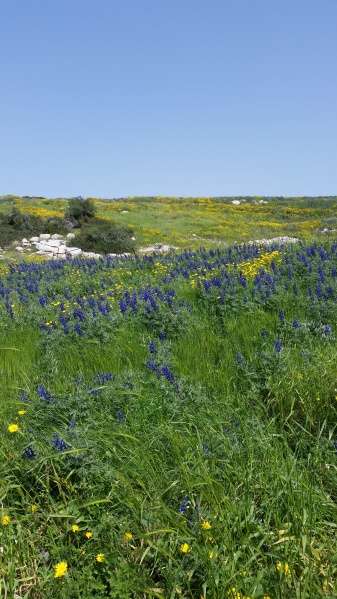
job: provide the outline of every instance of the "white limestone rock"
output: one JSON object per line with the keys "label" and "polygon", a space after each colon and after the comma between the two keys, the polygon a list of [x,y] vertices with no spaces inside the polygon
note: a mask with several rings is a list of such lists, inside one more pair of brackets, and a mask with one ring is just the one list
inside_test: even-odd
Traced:
{"label": "white limestone rock", "polygon": [[67,254],[71,256],[71,257],[75,257],[78,256],[82,254],[82,250],[79,248],[67,248]]}
{"label": "white limestone rock", "polygon": [[51,235],[49,234],[40,234],[39,239],[42,240],[46,240],[50,239]]}
{"label": "white limestone rock", "polygon": [[60,234],[56,234],[58,233],[54,234],[51,237],[52,240],[62,240],[63,238],[64,237]]}
{"label": "white limestone rock", "polygon": [[30,238],[30,242],[35,243],[35,242],[39,242],[39,237],[34,236]]}
{"label": "white limestone rock", "polygon": [[75,234],[73,233],[68,233],[66,237],[67,240],[71,240],[75,238]]}

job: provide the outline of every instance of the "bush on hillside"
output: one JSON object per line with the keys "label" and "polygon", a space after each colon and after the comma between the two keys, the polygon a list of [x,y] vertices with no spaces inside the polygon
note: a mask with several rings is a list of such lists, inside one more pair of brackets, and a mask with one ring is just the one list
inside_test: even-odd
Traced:
{"label": "bush on hillside", "polygon": [[65,217],[72,220],[79,221],[80,223],[89,221],[90,219],[94,218],[96,211],[96,207],[94,203],[91,199],[85,199],[80,196],[73,198],[69,199],[68,205],[65,212]]}
{"label": "bush on hillside", "polygon": [[24,237],[28,238],[41,233],[48,233],[53,234],[55,233],[66,234],[67,230],[64,225],[62,218],[56,217],[51,217],[43,218],[25,213],[15,207],[6,215],[0,213],[0,247],[3,248],[10,245],[15,239],[19,241]]}
{"label": "bush on hillside", "polygon": [[134,247],[132,239],[133,231],[125,227],[119,227],[114,221],[107,221],[100,219],[95,219],[94,221],[84,224],[79,233],[74,240],[73,245],[80,248],[84,251],[106,254],[111,253],[121,253],[133,251]]}

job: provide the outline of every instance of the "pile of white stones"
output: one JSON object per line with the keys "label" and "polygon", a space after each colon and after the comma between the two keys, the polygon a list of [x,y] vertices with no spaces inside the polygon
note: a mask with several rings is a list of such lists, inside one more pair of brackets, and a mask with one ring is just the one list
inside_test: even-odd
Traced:
{"label": "pile of white stones", "polygon": [[148,253],[157,252],[161,253],[170,251],[172,249],[179,249],[179,248],[161,243],[155,243],[154,245],[142,248],[139,249],[138,252],[143,253]]}
{"label": "pile of white stones", "polygon": [[[85,252],[76,247],[69,247],[66,245],[76,237],[73,233],[68,233],[65,238],[59,234],[49,235],[51,234],[42,234],[32,237],[28,240],[23,238],[20,245],[15,248],[22,253],[24,252],[28,252],[43,256],[48,259],[58,259],[75,258],[79,256],[90,258],[100,258],[101,254],[90,252]],[[108,254],[109,257],[131,256],[128,252],[123,254]]]}
{"label": "pile of white stones", "polygon": [[270,245],[276,243],[282,244],[285,243],[297,243],[301,240],[300,239],[292,237],[284,236],[280,236],[282,237],[277,237],[269,239],[263,239],[250,241],[247,243],[252,244],[257,244]]}

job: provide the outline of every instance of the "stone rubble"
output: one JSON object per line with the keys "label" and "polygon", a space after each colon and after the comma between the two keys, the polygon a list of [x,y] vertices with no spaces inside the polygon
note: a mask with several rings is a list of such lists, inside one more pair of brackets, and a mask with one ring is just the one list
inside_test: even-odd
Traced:
{"label": "stone rubble", "polygon": [[[72,241],[76,236],[72,233],[68,233],[65,237],[60,234],[54,234],[52,235],[43,233],[38,236],[32,236],[29,241],[24,237],[21,241],[21,246],[19,242],[15,242],[12,244],[15,249],[22,253],[23,252],[43,256],[47,259],[60,259],[75,258],[79,256],[98,259],[102,257],[101,254],[93,252],[86,252],[77,247],[68,247],[68,243]],[[112,253],[107,256],[113,258],[128,257],[132,255],[129,253],[116,254]],[[164,244],[155,244],[161,246]]]}
{"label": "stone rubble", "polygon": [[270,245],[276,243],[296,243],[300,242],[300,239],[286,236],[277,237],[269,239],[264,239],[249,241],[248,244]]}

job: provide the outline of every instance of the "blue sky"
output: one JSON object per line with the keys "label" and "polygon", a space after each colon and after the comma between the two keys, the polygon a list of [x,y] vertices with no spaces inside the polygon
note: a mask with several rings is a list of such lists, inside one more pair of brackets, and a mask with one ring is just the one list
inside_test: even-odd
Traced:
{"label": "blue sky", "polygon": [[250,195],[336,195],[337,188],[337,0],[0,0],[1,39],[0,78],[0,195],[9,194],[66,197],[74,196],[117,197],[141,195],[196,196]]}

